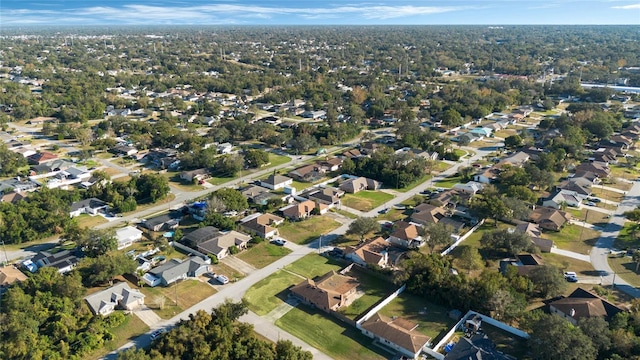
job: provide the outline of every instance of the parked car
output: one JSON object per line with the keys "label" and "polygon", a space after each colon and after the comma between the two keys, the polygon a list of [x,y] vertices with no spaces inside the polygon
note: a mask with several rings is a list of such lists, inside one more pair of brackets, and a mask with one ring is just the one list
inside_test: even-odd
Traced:
{"label": "parked car", "polygon": [[578,275],[574,272],[565,272],[564,275],[565,279],[569,282],[576,282],[578,281],[577,276]]}
{"label": "parked car", "polygon": [[159,337],[164,333],[167,331],[164,329],[159,329],[154,331],[153,331],[150,336],[151,340],[154,340]]}
{"label": "parked car", "polygon": [[380,210],[377,212],[380,214],[385,214],[389,212],[390,210],[389,208],[385,208]]}
{"label": "parked car", "polygon": [[271,243],[272,243],[279,246],[284,246],[286,244],[286,240],[279,238],[277,238],[271,241]]}
{"label": "parked car", "polygon": [[214,277],[219,283],[220,283],[224,285],[225,284],[229,283],[229,279],[225,275],[219,274]]}
{"label": "parked car", "polygon": [[596,206],[598,205],[594,202],[589,201],[585,203],[585,205],[590,206]]}
{"label": "parked car", "polygon": [[601,201],[601,199],[592,197],[588,197],[587,200],[595,203],[600,203]]}

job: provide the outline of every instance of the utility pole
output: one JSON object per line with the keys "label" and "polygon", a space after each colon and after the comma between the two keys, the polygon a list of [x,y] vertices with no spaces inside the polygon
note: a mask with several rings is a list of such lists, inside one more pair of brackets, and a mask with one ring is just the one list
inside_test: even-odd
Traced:
{"label": "utility pole", "polygon": [[5,256],[5,260],[4,264],[6,267],[6,265],[9,261],[7,253],[6,246],[4,241],[2,241],[3,248]]}

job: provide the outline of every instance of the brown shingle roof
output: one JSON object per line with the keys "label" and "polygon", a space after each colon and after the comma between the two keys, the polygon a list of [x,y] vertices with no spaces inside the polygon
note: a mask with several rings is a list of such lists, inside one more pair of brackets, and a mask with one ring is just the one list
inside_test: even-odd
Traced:
{"label": "brown shingle roof", "polygon": [[361,327],[379,337],[387,340],[392,343],[397,345],[413,353],[418,353],[422,347],[429,342],[430,337],[416,331],[417,324],[404,319],[399,318],[393,319],[377,313],[369,319],[362,323]]}

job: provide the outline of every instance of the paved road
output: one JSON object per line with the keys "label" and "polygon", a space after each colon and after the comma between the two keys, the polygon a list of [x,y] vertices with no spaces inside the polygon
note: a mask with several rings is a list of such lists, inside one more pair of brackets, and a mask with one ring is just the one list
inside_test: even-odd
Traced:
{"label": "paved road", "polygon": [[626,194],[625,198],[619,205],[609,222],[604,228],[599,239],[592,249],[590,256],[591,262],[595,269],[601,272],[602,276],[602,284],[613,284],[621,290],[634,297],[640,297],[640,290],[632,286],[615,274],[608,264],[608,259],[609,251],[613,246],[614,240],[616,239],[626,220],[622,215],[626,211],[633,210],[640,205],[640,182],[635,182],[632,187]]}

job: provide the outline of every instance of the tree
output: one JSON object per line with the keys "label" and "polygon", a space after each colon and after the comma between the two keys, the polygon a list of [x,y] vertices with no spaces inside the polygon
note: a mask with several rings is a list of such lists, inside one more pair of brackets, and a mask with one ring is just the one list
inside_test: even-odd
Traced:
{"label": "tree", "polygon": [[635,272],[637,273],[640,267],[640,250],[635,250],[632,256],[632,259],[636,264]]}
{"label": "tree", "polygon": [[296,153],[303,153],[308,151],[313,148],[317,147],[318,145],[316,138],[308,134],[304,133],[294,137],[291,141],[291,145],[292,149],[296,151]]}
{"label": "tree", "polygon": [[279,340],[276,344],[275,348],[276,358],[280,360],[310,360],[313,358],[311,353],[307,351],[303,351],[301,347],[294,345],[291,341],[287,340]]}
{"label": "tree", "polygon": [[578,320],[578,326],[586,336],[590,338],[594,346],[600,354],[603,354],[611,348],[611,332],[609,328],[609,325],[603,317],[583,317]]}
{"label": "tree", "polygon": [[76,245],[82,249],[88,256],[94,258],[107,253],[110,251],[116,250],[117,246],[117,241],[114,231],[109,229],[99,230],[101,229],[90,229],[81,231],[76,241]]}
{"label": "tree", "polygon": [[517,148],[521,146],[522,146],[523,140],[521,136],[516,134],[515,135],[511,135],[505,138],[504,143],[506,148],[511,149]]}
{"label": "tree", "polygon": [[380,225],[375,218],[369,217],[359,217],[350,224],[346,234],[354,234],[359,236],[360,242],[364,241],[364,237],[371,232],[376,232],[380,231]]}
{"label": "tree", "polygon": [[459,126],[463,124],[463,120],[462,117],[459,112],[454,109],[450,109],[445,111],[442,117],[442,123],[447,126],[452,127],[454,127]]}
{"label": "tree", "polygon": [[528,218],[532,211],[528,204],[522,200],[517,198],[508,197],[504,197],[503,200],[504,205],[510,210],[512,218],[520,220],[525,220]]}
{"label": "tree", "polygon": [[253,168],[258,168],[269,163],[269,155],[266,151],[258,149],[249,149],[244,151],[244,157],[248,167]]}
{"label": "tree", "polygon": [[133,179],[137,191],[136,198],[139,201],[144,201],[155,202],[167,196],[171,190],[168,183],[168,179],[162,175],[149,173],[147,174],[143,174]]}
{"label": "tree", "polygon": [[460,176],[463,181],[468,181],[472,180],[473,176],[474,175],[476,171],[474,167],[461,167],[458,171],[458,172]]}
{"label": "tree", "polygon": [[418,233],[426,239],[426,243],[430,250],[432,254],[436,247],[441,246],[447,246],[453,243],[451,236],[453,232],[453,228],[449,225],[440,222],[426,226],[418,227]]}
{"label": "tree", "polygon": [[482,198],[473,200],[470,208],[473,214],[475,214],[477,218],[488,217],[494,219],[494,224],[497,228],[499,218],[508,218],[512,213],[510,209],[505,204],[503,200],[496,191],[494,192],[489,192],[485,190],[482,195]]}
{"label": "tree", "polygon": [[539,294],[543,297],[549,297],[556,296],[562,293],[566,287],[566,281],[564,278],[560,269],[551,265],[541,265],[536,267],[531,271],[530,276],[531,281],[533,282]]}
{"label": "tree", "polygon": [[535,247],[531,241],[530,237],[526,234],[521,232],[511,232],[506,229],[501,229],[499,230],[495,230],[491,232],[484,232],[481,238],[480,242],[483,247],[495,250],[501,250],[506,251],[509,255],[516,256],[523,252],[535,252]]}
{"label": "tree", "polygon": [[86,274],[84,277],[88,282],[90,286],[94,286],[108,282],[111,284],[114,278],[121,275],[135,273],[136,269],[138,265],[136,261],[130,257],[123,254],[105,254],[92,259],[87,259],[87,263],[83,265],[83,269]]}
{"label": "tree", "polygon": [[231,188],[222,188],[212,193],[211,198],[216,198],[220,200],[224,206],[227,211],[238,211],[238,212],[246,210],[248,207],[248,203],[246,197],[239,191],[235,189]]}
{"label": "tree", "polygon": [[243,156],[239,154],[231,154],[229,155],[224,155],[218,159],[214,167],[216,173],[220,175],[234,177],[240,171],[244,168],[244,163],[245,161]]}
{"label": "tree", "polygon": [[204,226],[213,226],[221,230],[231,230],[235,229],[235,222],[232,218],[226,217],[219,213],[212,211],[208,211],[202,223],[200,223]]}
{"label": "tree", "polygon": [[529,348],[536,354],[536,358],[542,360],[573,360],[577,359],[586,360],[592,360],[596,359],[597,351],[589,338],[582,331],[579,327],[573,325],[564,319],[556,315],[544,315],[532,324],[531,338],[528,341]]}
{"label": "tree", "polygon": [[481,270],[484,266],[482,258],[477,249],[468,245],[458,246],[459,255],[458,258],[458,263],[461,268],[465,269],[469,273],[474,270]]}

